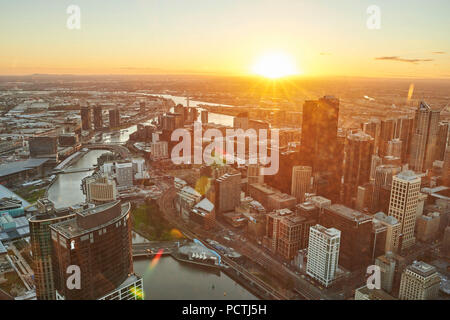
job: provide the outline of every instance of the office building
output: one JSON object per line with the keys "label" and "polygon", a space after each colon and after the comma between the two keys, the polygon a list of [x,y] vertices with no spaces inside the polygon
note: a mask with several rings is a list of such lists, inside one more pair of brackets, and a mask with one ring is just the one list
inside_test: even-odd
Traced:
{"label": "office building", "polygon": [[169,157],[168,152],[168,142],[166,141],[158,141],[156,142],[152,142],[151,145],[151,157],[153,161],[157,160],[166,159]]}
{"label": "office building", "polygon": [[201,122],[204,124],[209,122],[208,115],[208,111],[206,110],[202,110],[201,113]]}
{"label": "office building", "polygon": [[443,168],[442,177],[442,181],[443,185],[450,187],[450,147],[448,147],[445,152]]}
{"label": "office building", "polygon": [[438,143],[437,141],[438,144],[436,152],[436,159],[439,160],[444,161],[445,157],[445,151],[450,145],[450,123],[448,122],[442,122],[439,124]]}
{"label": "office building", "polygon": [[379,154],[381,158],[382,158],[388,155],[388,144],[394,137],[395,127],[395,123],[394,119],[385,119],[380,122],[380,137],[378,154]]}
{"label": "office building", "polygon": [[243,112],[234,117],[233,121],[233,125],[234,129],[243,129],[245,132],[249,127],[249,121],[248,112]]}
{"label": "office building", "polygon": [[340,250],[339,260],[341,265],[348,270],[353,271],[365,268],[372,263],[373,249],[373,238],[372,234],[373,228],[372,217],[350,208],[344,206],[340,204],[332,204],[329,208],[325,208],[323,213],[319,217],[319,224],[327,228],[335,228],[341,231]]}
{"label": "office building", "polygon": [[256,183],[264,184],[264,175],[261,174],[261,166],[258,164],[249,164],[247,168],[247,184],[250,185]]}
{"label": "office building", "polygon": [[398,300],[381,289],[369,289],[366,285],[362,287],[355,290],[355,293],[354,300]]}
{"label": "office building", "polygon": [[439,129],[440,111],[431,109],[429,105],[422,101],[419,105],[415,113],[414,130],[411,145],[411,152],[409,162],[410,169],[416,172],[423,172],[431,168],[436,156],[438,144]]}
{"label": "office building", "polygon": [[326,96],[317,100],[309,100],[304,103],[303,108],[303,112],[301,142],[300,163],[312,167],[314,177],[315,177],[318,194],[323,196],[335,202],[339,200],[340,196],[343,154],[343,144],[339,142],[338,133],[339,103],[339,99],[331,96]]}
{"label": "office building", "polygon": [[[123,204],[119,201],[97,206],[85,206],[83,210],[77,211],[74,218],[50,225],[53,247],[53,253],[55,265],[55,274],[59,279],[56,284],[56,298],[70,300],[86,300],[103,299],[124,286],[128,287],[131,282],[139,282],[135,285],[139,286],[140,279],[133,275],[131,236],[130,203]],[[70,265],[76,265],[81,269],[80,289],[73,289],[66,287],[67,279],[72,275],[66,271]],[[122,298],[136,299],[135,295]]]}
{"label": "office building", "polygon": [[431,300],[436,299],[438,294],[441,280],[439,275],[436,270],[436,268],[422,261],[418,261],[407,267],[402,274],[399,295],[399,299],[404,300]]}
{"label": "office building", "polygon": [[390,252],[397,252],[399,244],[401,232],[401,225],[396,218],[392,216],[388,216],[382,212],[379,212],[374,215],[374,221],[378,222],[386,227],[386,238],[384,251],[385,253]]}
{"label": "office building", "polygon": [[110,177],[114,178],[117,184],[118,191],[119,190],[127,189],[133,186],[134,176],[133,164],[131,161],[122,161],[116,161],[104,163],[101,168],[101,172],[106,174]]}
{"label": "office building", "polygon": [[309,193],[311,185],[312,168],[307,166],[294,166],[292,170],[292,176],[291,195],[295,197],[298,203],[301,203],[305,201],[305,193]]}
{"label": "office building", "polygon": [[195,204],[197,204],[200,200],[202,196],[200,193],[193,188],[189,186],[185,186],[178,191],[177,208],[179,212],[181,217],[186,221],[188,221],[189,220],[191,211]]}
{"label": "office building", "polygon": [[440,224],[440,214],[437,212],[433,212],[426,215],[422,215],[417,218],[416,224],[417,224],[416,228],[417,230],[416,234],[418,240],[425,242],[429,242],[435,240],[438,235]]}
{"label": "office building", "polygon": [[403,171],[393,177],[390,199],[389,210],[389,216],[395,217],[399,222],[401,226],[401,232],[402,236],[400,249],[402,250],[411,247],[415,242],[414,234],[416,221],[416,213],[419,195],[420,192],[421,178],[411,171]]}
{"label": "office building", "polygon": [[206,198],[204,198],[193,207],[190,216],[190,220],[195,222],[202,226],[205,230],[209,230],[213,228],[215,224],[215,211],[214,204]]}
{"label": "office building", "polygon": [[318,281],[326,287],[327,287],[332,283],[335,278],[339,260],[340,242],[341,232],[334,228],[326,228],[318,224],[310,228],[307,258],[307,274]]}
{"label": "office building", "polygon": [[358,189],[358,187],[370,181],[370,174],[371,160],[374,148],[373,143],[374,139],[369,135],[362,132],[357,132],[355,133],[350,133],[347,137],[347,142],[345,156],[343,191],[343,201],[345,205],[354,208]]}
{"label": "office building", "polygon": [[392,252],[387,252],[384,255],[377,257],[375,261],[375,265],[379,267],[380,271],[381,289],[391,294],[393,287],[394,279],[395,275],[396,261]]}
{"label": "office building", "polygon": [[401,159],[402,157],[402,149],[403,145],[401,140],[399,139],[393,139],[388,142],[387,151],[387,155],[390,156]]}
{"label": "office building", "polygon": [[237,206],[239,206],[241,197],[241,173],[234,171],[225,174],[217,179],[215,181],[216,202],[215,206],[217,214],[222,214],[227,212],[234,211]]}
{"label": "office building", "polygon": [[277,253],[286,260],[292,260],[297,254],[299,249],[304,249],[307,244],[307,237],[309,233],[308,229],[312,224],[309,219],[296,214],[289,209],[278,209],[267,215],[266,220],[266,231],[265,244],[273,253]]}
{"label": "office building", "polygon": [[271,187],[266,184],[260,184],[256,183],[248,186],[249,196],[251,197],[263,205],[267,212],[270,212],[278,209],[282,209],[286,208],[293,209],[296,204],[296,198],[290,195],[283,193],[276,189]]}
{"label": "office building", "polygon": [[391,190],[392,180],[393,176],[401,172],[401,167],[394,165],[381,165],[376,168],[375,172],[373,192],[371,202],[371,212],[374,213],[383,209],[380,202],[380,197],[383,188]]}

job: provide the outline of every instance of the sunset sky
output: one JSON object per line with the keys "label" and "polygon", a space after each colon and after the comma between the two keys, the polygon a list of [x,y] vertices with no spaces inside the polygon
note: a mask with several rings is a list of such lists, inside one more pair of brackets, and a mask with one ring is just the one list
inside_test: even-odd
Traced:
{"label": "sunset sky", "polygon": [[[280,52],[292,58],[299,72],[306,76],[342,76],[450,78],[450,1],[446,0],[338,0],[271,0],[94,0],[0,0],[0,73],[5,75],[38,73],[107,74],[199,73],[204,74],[247,75],[252,73],[252,67],[259,58],[268,52]],[[71,3],[81,7],[81,30],[69,30],[66,26],[68,15],[65,10]],[[365,24],[369,16],[366,11],[370,5],[378,5],[381,10],[381,30],[369,30]]]}

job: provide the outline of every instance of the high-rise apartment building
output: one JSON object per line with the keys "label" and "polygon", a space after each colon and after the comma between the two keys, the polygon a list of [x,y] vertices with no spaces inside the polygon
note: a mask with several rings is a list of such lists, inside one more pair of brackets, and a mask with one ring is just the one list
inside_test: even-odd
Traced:
{"label": "high-rise apartment building", "polygon": [[410,169],[416,172],[422,172],[426,170],[431,169],[436,156],[438,144],[439,129],[440,111],[432,109],[429,105],[422,101],[415,113],[414,128],[411,144],[411,152],[409,162]]}
{"label": "high-rise apartment building", "polygon": [[431,300],[436,299],[439,291],[440,282],[441,280],[439,275],[436,270],[436,268],[422,261],[418,261],[407,267],[403,273],[401,279],[399,295],[399,299],[404,300]]}
{"label": "high-rise apartment building", "polygon": [[92,129],[92,126],[91,121],[92,123],[91,116],[91,110],[89,106],[83,106],[85,107],[81,107],[80,114],[81,112],[81,118],[82,130],[86,130],[87,131]]}
{"label": "high-rise apartment building", "polygon": [[362,132],[357,132],[355,133],[350,133],[347,137],[347,142],[345,156],[344,176],[343,193],[343,201],[345,205],[354,208],[357,194],[358,187],[370,181],[370,175],[371,159],[373,152],[373,143],[374,139],[369,135]]}
{"label": "high-rise apartment building", "polygon": [[420,192],[421,178],[411,171],[404,171],[393,177],[389,207],[389,216],[395,217],[399,222],[401,226],[401,245],[398,249],[405,249],[411,247],[415,242],[414,234],[416,221],[416,213],[419,195]]}
{"label": "high-rise apartment building", "polygon": [[31,266],[34,273],[34,281],[36,289],[36,298],[39,300],[56,300],[55,287],[55,281],[57,281],[54,272],[54,265],[53,246],[50,234],[50,225],[69,219],[74,218],[74,213],[71,209],[56,210],[52,202],[47,199],[39,199],[37,202],[38,213],[29,219],[30,236],[30,240],[32,255],[32,262]]}
{"label": "high-rise apartment building", "polygon": [[[53,254],[55,261],[55,274],[59,280],[56,284],[56,299],[77,300],[108,299],[140,299],[132,293],[121,297],[122,288],[126,287],[135,290],[142,287],[142,280],[133,274],[131,237],[130,203],[123,204],[119,201],[97,206],[89,206],[77,212],[74,218],[51,225],[51,239],[53,243]],[[67,273],[68,267],[74,265],[79,267],[81,273],[80,282],[80,288],[70,288],[65,284],[72,273]]]}
{"label": "high-rise apartment building", "polygon": [[292,170],[292,176],[291,195],[295,197],[299,203],[305,202],[305,193],[308,193],[310,191],[312,171],[312,168],[308,166],[294,166]]}
{"label": "high-rise apartment building", "polygon": [[326,228],[318,224],[310,228],[307,258],[307,274],[314,278],[327,287],[332,283],[335,278],[339,260],[340,240],[341,232],[334,228]]}
{"label": "high-rise apartment building", "polygon": [[120,126],[120,114],[119,109],[115,108],[117,109],[110,109],[109,112],[109,127],[112,128],[116,128]]}
{"label": "high-rise apartment building", "polygon": [[102,107],[98,105],[93,108],[94,124],[94,129],[97,130],[101,130],[103,127],[103,120]]}

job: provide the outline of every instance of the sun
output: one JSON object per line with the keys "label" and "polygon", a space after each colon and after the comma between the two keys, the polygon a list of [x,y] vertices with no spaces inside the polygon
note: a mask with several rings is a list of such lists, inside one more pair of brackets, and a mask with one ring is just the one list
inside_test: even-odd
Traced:
{"label": "sun", "polygon": [[252,67],[252,72],[255,74],[272,79],[277,79],[283,77],[295,75],[300,74],[293,59],[289,55],[279,52],[272,53],[268,53],[260,57]]}

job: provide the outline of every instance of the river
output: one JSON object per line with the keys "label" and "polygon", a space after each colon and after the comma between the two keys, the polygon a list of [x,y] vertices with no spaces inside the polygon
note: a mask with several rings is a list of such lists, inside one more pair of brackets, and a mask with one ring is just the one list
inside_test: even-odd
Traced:
{"label": "river", "polygon": [[[144,289],[145,299],[194,299],[198,300],[217,299],[258,299],[236,282],[223,273],[217,270],[213,272],[209,269],[178,262],[171,257],[163,257],[156,263],[152,263],[151,259],[140,259],[134,261],[134,268],[136,273],[144,278]],[[85,197],[80,189],[81,179],[91,174],[93,172],[77,172],[79,173],[59,174],[48,192],[49,199],[52,200],[57,208],[70,206],[84,201]],[[90,167],[96,163],[99,156],[104,153],[109,152],[102,150],[91,150],[70,167],[73,168],[83,168]],[[141,237],[133,232],[133,243],[146,241]]]}

